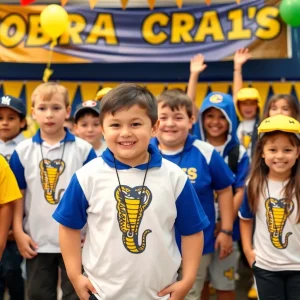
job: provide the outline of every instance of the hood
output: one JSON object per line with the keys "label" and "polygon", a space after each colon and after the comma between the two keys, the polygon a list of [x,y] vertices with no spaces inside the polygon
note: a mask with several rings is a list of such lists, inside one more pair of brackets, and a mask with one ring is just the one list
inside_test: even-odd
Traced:
{"label": "hood", "polygon": [[238,105],[238,101],[255,100],[257,100],[258,105],[258,109],[257,118],[261,120],[263,112],[261,98],[259,93],[257,89],[251,87],[246,88],[243,88],[237,93],[236,98],[236,113],[240,121],[243,121],[243,118],[239,110]]}
{"label": "hood", "polygon": [[[189,150],[193,145],[194,141],[198,138],[197,137],[190,134],[189,134],[186,139],[183,151]],[[159,141],[156,136],[155,138],[152,138],[150,143],[158,149],[159,143]]]}
{"label": "hood", "polygon": [[[132,167],[114,159],[114,154],[108,149],[110,148],[106,148],[101,157],[107,165],[112,168],[115,168],[115,163],[116,161],[116,166],[118,170],[122,170],[131,169]],[[151,157],[149,163],[149,169],[152,168],[157,167],[161,167],[162,163],[162,157],[160,153],[156,147],[152,145],[148,145],[148,152],[150,153]],[[133,167],[142,170],[146,170],[147,168],[147,163]]]}
{"label": "hood", "polygon": [[225,147],[222,155],[224,159],[228,154],[229,150],[238,144],[240,144],[236,133],[237,129],[237,118],[234,104],[232,96],[228,94],[214,92],[207,95],[204,100],[200,110],[199,115],[198,121],[200,129],[200,139],[206,142],[206,138],[203,125],[203,113],[209,108],[213,107],[222,111],[226,118],[229,124],[229,128],[226,142],[225,143]]}

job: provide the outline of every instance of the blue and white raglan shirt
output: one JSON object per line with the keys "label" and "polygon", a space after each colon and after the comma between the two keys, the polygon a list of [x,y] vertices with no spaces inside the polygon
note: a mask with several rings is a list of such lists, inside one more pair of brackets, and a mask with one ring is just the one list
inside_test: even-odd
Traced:
{"label": "blue and white raglan shirt", "polygon": [[[226,143],[220,147],[214,147],[220,154],[223,158],[228,165],[228,156],[230,152],[236,145],[240,145],[239,150],[239,155],[236,174],[235,172],[234,177],[233,189],[240,188],[245,186],[245,182],[248,175],[249,169],[249,158],[247,154],[246,150],[240,143],[237,136],[237,118],[234,103],[232,97],[228,94],[218,93],[214,92],[207,95],[203,102],[199,114],[198,122],[194,124],[193,131],[196,136],[202,140],[206,142],[206,138],[203,123],[203,112],[212,107],[220,110],[224,115],[229,124],[229,128]],[[240,239],[239,218],[237,218],[234,223],[233,228],[233,241],[236,241]]]}
{"label": "blue and white raglan shirt", "polygon": [[[59,205],[53,216],[60,224],[79,231],[87,222],[87,233],[82,255],[82,261],[84,270],[91,281],[97,292],[96,297],[102,300],[128,299],[141,299],[145,300],[162,299],[169,299],[169,295],[164,297],[158,297],[156,293],[176,281],[181,260],[181,256],[176,243],[174,225],[181,235],[191,235],[201,231],[209,225],[209,221],[187,176],[178,166],[162,158],[159,152],[154,146],[150,145],[148,149],[151,157],[142,195],[141,191],[147,167],[147,163],[133,168],[116,160],[116,165],[111,151],[107,148],[102,155],[76,172]],[[117,178],[115,165],[120,178],[121,190]]]}
{"label": "blue and white raglan shirt", "polygon": [[9,162],[11,156],[17,145],[21,142],[25,140],[25,138],[22,132],[21,132],[14,138],[6,142],[5,142],[0,139],[0,154]]}
{"label": "blue and white raglan shirt", "polygon": [[[254,243],[256,266],[262,269],[270,271],[300,271],[300,223],[297,223],[298,205],[295,197],[289,201],[283,194],[283,190],[287,182],[275,181],[267,179],[268,188],[264,186],[264,194],[260,195],[256,213],[255,214],[255,226],[253,243]],[[246,220],[253,220],[254,216],[249,205],[247,191],[245,190],[244,198],[239,213],[239,218]]]}
{"label": "blue and white raglan shirt", "polygon": [[[188,175],[190,181],[193,185],[205,213],[208,217],[210,224],[204,231],[204,244],[203,255],[214,252],[214,246],[215,238],[214,234],[216,215],[215,217],[214,195],[214,191],[221,190],[226,188],[232,185],[234,181],[233,174],[222,158],[217,152],[214,147],[207,143],[199,140],[194,136],[188,135],[183,149],[181,149],[175,153],[169,154],[161,149],[162,157],[178,165],[180,163],[179,167]],[[150,142],[158,148],[160,143],[156,137]],[[176,234],[176,237],[179,248],[181,243],[181,237]]]}
{"label": "blue and white raglan shirt", "polygon": [[50,145],[41,139],[39,129],[35,136],[22,142],[17,146],[10,159],[10,165],[15,175],[20,189],[25,191],[25,198],[23,227],[25,232],[37,243],[38,247],[37,252],[42,253],[60,253],[58,234],[58,224],[53,220],[52,215],[58,204],[74,173],[86,163],[95,158],[96,155],[90,144],[83,140],[74,136],[67,129],[64,140],[54,145]]}

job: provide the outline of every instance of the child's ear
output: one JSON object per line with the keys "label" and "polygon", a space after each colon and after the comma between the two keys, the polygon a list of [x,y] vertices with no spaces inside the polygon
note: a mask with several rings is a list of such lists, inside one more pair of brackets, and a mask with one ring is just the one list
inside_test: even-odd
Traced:
{"label": "child's ear", "polygon": [[159,128],[160,120],[157,120],[156,122],[152,127],[151,137],[155,137],[158,129]]}
{"label": "child's ear", "polygon": [[67,114],[66,119],[68,119],[70,117],[71,111],[72,110],[71,106],[68,106],[66,110],[67,110]]}
{"label": "child's ear", "polygon": [[31,111],[32,119],[35,120],[36,120],[34,107],[31,107]]}

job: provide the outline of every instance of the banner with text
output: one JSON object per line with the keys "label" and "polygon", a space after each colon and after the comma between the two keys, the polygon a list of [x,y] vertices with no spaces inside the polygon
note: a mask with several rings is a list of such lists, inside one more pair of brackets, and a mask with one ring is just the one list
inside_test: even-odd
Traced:
{"label": "banner with text", "polygon": [[[279,17],[278,0],[245,0],[239,5],[232,3],[208,6],[203,5],[191,6],[185,6],[181,9],[175,8],[158,8],[151,11],[147,9],[129,9],[125,11],[118,9],[95,9],[91,11],[89,7],[79,6],[70,6],[66,7],[69,14],[70,27],[67,33],[60,37],[58,44],[54,49],[52,63],[78,63],[105,62],[109,63],[124,62],[188,62],[194,54],[203,53],[207,61],[215,61],[229,59],[238,48],[249,47],[254,58],[286,58],[290,55],[288,30]],[[45,6],[20,6],[19,5],[0,5],[0,61],[10,62],[43,63],[48,61],[50,50],[50,38],[43,33],[40,24],[40,13]]]}

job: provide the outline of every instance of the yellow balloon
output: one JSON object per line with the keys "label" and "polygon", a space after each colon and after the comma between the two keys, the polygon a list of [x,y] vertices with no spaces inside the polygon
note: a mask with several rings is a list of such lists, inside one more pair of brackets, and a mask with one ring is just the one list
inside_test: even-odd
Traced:
{"label": "yellow balloon", "polygon": [[61,6],[55,4],[51,4],[44,8],[40,15],[40,20],[41,26],[44,32],[54,40],[61,36],[67,29],[69,25],[69,19],[67,11]]}

